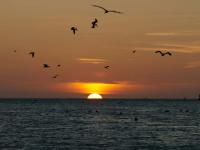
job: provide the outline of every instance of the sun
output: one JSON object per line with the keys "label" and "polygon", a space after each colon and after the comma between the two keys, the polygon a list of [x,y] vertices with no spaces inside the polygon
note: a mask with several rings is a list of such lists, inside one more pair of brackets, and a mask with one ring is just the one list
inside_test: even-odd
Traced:
{"label": "sun", "polygon": [[94,94],[90,94],[87,98],[88,99],[103,99],[103,98],[100,94],[92,93]]}

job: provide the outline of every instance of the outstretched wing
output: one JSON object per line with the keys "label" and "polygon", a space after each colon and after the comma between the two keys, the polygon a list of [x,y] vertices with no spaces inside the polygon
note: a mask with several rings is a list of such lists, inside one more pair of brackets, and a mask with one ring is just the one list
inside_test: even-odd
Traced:
{"label": "outstretched wing", "polygon": [[33,57],[35,56],[35,53],[33,52],[28,53]]}
{"label": "outstretched wing", "polygon": [[124,13],[122,12],[113,10],[109,10],[109,12],[117,13],[122,14]]}
{"label": "outstretched wing", "polygon": [[108,11],[108,10],[101,6],[95,5],[91,5],[94,7],[95,7],[105,10],[103,11]]}
{"label": "outstretched wing", "polygon": [[171,56],[172,56],[172,53],[168,52],[164,53],[167,54]]}
{"label": "outstretched wing", "polygon": [[47,64],[43,64],[44,69],[45,68],[49,68],[50,66]]}
{"label": "outstretched wing", "polygon": [[106,66],[103,68],[107,69],[111,66]]}
{"label": "outstretched wing", "polygon": [[155,51],[155,53],[159,53],[162,54],[162,52],[160,51]]}

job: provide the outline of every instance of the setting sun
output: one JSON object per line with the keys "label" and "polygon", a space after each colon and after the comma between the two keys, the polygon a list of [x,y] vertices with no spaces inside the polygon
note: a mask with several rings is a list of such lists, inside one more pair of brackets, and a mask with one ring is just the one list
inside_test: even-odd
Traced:
{"label": "setting sun", "polygon": [[91,94],[86,98],[89,99],[103,99],[101,95],[97,94]]}

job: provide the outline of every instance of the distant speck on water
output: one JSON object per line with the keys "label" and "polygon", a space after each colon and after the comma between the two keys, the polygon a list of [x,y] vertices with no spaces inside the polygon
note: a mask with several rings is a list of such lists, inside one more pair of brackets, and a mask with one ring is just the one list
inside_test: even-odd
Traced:
{"label": "distant speck on water", "polygon": [[137,123],[138,119],[136,116],[134,119]]}

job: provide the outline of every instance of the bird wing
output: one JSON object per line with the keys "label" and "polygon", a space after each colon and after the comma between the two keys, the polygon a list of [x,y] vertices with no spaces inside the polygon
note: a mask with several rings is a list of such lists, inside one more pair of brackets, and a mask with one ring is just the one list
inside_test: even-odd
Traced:
{"label": "bird wing", "polygon": [[113,10],[109,10],[109,12],[117,13],[122,14],[124,13],[122,12]]}
{"label": "bird wing", "polygon": [[171,56],[173,54],[169,52],[164,53],[167,54]]}
{"label": "bird wing", "polygon": [[109,68],[111,66],[105,66],[105,68]]}
{"label": "bird wing", "polygon": [[95,5],[91,5],[94,7],[100,8],[104,10],[104,11],[108,11],[108,10],[101,6]]}
{"label": "bird wing", "polygon": [[50,67],[48,64],[43,64],[43,67],[47,68]]}
{"label": "bird wing", "polygon": [[29,53],[33,58],[35,53],[33,52],[32,52]]}
{"label": "bird wing", "polygon": [[161,51],[155,51],[155,53],[158,53],[163,54]]}
{"label": "bird wing", "polygon": [[71,30],[79,30],[75,27],[71,27]]}
{"label": "bird wing", "polygon": [[93,22],[98,23],[98,21],[95,17],[95,21]]}

